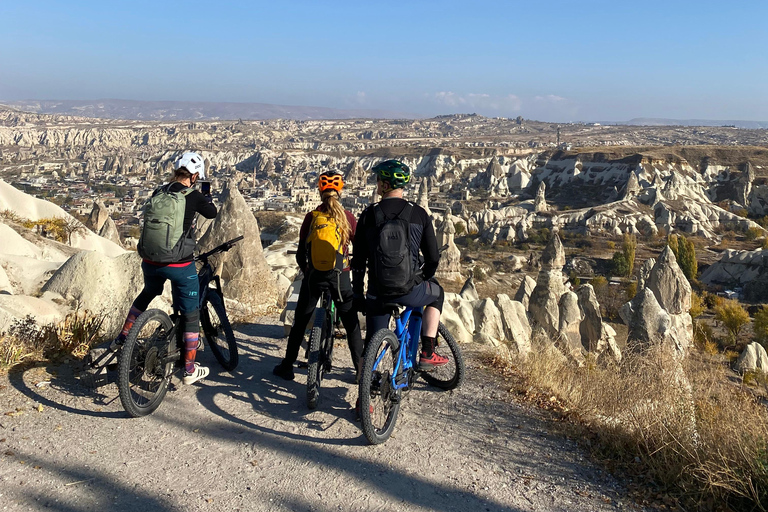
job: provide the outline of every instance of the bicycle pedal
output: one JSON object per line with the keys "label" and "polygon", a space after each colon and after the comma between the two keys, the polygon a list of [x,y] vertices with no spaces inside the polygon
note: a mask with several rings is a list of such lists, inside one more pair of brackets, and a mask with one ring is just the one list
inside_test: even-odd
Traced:
{"label": "bicycle pedal", "polygon": [[308,363],[303,361],[301,361],[296,363],[296,367],[305,369],[308,368]]}

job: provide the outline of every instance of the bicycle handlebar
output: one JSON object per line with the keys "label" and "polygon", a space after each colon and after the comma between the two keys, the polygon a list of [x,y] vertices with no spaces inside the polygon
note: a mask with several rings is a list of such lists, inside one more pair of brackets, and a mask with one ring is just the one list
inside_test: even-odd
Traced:
{"label": "bicycle handlebar", "polygon": [[241,235],[220,245],[213,249],[203,254],[199,255],[195,257],[195,261],[204,261],[209,257],[220,252],[225,252],[232,248],[234,245],[245,237]]}

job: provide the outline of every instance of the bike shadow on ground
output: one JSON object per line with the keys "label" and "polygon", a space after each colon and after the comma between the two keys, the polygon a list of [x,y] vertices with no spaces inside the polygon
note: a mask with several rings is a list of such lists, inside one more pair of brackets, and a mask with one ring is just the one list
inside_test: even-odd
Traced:
{"label": "bike shadow on ground", "polygon": [[[262,417],[287,423],[300,422],[309,430],[325,433],[340,421],[354,423],[354,402],[349,402],[350,388],[356,399],[356,394],[349,384],[354,382],[354,371],[350,368],[338,368],[323,380],[320,392],[320,400],[316,410],[309,410],[306,400],[306,368],[295,368],[296,380],[288,381],[272,374],[272,369],[281,362],[281,357],[273,355],[263,350],[272,344],[259,341],[238,339],[238,347],[242,354],[238,368],[232,372],[211,373],[197,393],[197,400],[212,413],[241,426],[250,429],[322,444],[345,445],[358,442],[363,443],[362,435],[358,439],[346,437],[333,438],[307,435],[269,428],[242,417],[241,408],[236,405],[224,407],[230,400],[236,404],[245,405],[254,413]],[[211,369],[215,368],[216,362],[210,361]]]}
{"label": "bike shadow on ground", "polygon": [[[104,418],[126,418],[126,414],[120,411],[103,411],[100,407],[106,407],[119,398],[116,393],[112,396],[104,393],[104,388],[89,388],[82,385],[76,377],[76,369],[80,365],[79,361],[71,360],[69,361],[24,363],[13,367],[8,374],[9,383],[19,392],[27,398],[44,406],[74,414]],[[55,391],[58,395],[75,399],[80,398],[92,399],[96,410],[81,408],[57,401],[48,396],[46,391]],[[108,387],[114,390],[113,386]]]}
{"label": "bike shadow on ground", "polygon": [[[368,459],[357,451],[345,453],[336,446],[369,448],[362,434],[355,438],[333,439],[318,439],[308,436],[261,425],[237,417],[224,426],[211,424],[202,426],[187,418],[175,417],[166,419],[183,428],[196,430],[201,435],[209,437],[212,441],[221,440],[231,442],[232,438],[250,445],[254,451],[260,448],[299,460],[297,467],[302,463],[324,467],[358,478],[377,493],[387,496],[407,510],[409,506],[439,511],[474,510],[491,510],[503,512],[519,512],[519,508],[499,502],[492,498],[482,496],[471,490],[456,487],[449,480],[437,482],[422,475],[400,470],[385,461]],[[317,510],[317,504],[311,504],[298,497],[282,494],[280,498],[289,510]],[[229,415],[218,406],[210,402],[211,395],[201,396],[206,393],[199,393],[200,402],[222,417],[230,419]],[[363,509],[351,507],[350,510]],[[245,438],[242,430],[245,426]]]}

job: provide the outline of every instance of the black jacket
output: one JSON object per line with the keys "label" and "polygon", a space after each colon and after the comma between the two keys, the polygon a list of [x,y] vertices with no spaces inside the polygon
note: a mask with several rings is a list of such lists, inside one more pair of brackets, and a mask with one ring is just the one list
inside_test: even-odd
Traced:
{"label": "black jacket", "polygon": [[[373,260],[379,241],[379,235],[372,206],[365,209],[361,214],[358,220],[354,241],[354,252],[351,265],[353,272],[353,289],[356,295],[363,295],[363,281],[366,268],[369,272],[368,293],[375,295],[381,295],[376,282],[371,279],[373,272]],[[440,256],[432,222],[425,210],[414,203],[410,221],[410,247],[415,268],[421,267],[421,271],[414,282],[414,286],[433,277],[438,266]],[[385,198],[378,203],[386,215],[391,215],[402,212],[408,202],[401,198]]]}

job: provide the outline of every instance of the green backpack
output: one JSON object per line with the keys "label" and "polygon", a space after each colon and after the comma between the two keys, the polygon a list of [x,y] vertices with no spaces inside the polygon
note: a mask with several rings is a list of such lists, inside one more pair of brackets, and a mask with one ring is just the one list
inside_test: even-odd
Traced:
{"label": "green backpack", "polygon": [[194,253],[195,241],[187,236],[188,232],[184,231],[183,226],[186,207],[186,196],[192,192],[194,188],[186,188],[177,192],[170,192],[170,184],[156,190],[146,204],[144,208],[144,224],[137,248],[139,255],[146,260],[159,263],[172,263],[180,261]]}

